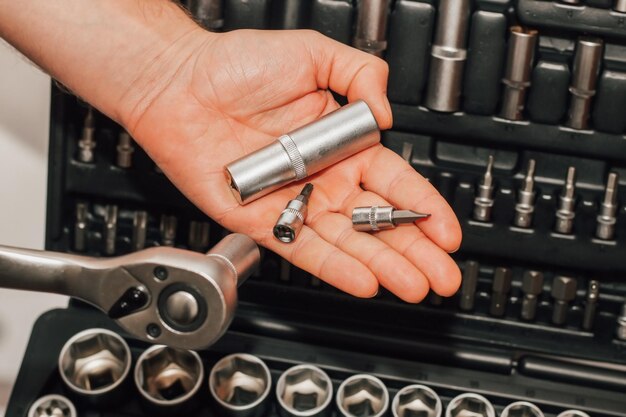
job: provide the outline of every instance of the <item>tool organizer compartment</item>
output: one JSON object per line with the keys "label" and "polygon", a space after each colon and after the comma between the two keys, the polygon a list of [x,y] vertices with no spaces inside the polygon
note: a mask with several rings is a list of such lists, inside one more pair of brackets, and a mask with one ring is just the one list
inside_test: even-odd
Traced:
{"label": "tool organizer compartment", "polygon": [[[383,133],[382,143],[403,157],[441,192],[456,212],[463,229],[463,245],[455,255],[465,279],[457,295],[444,299],[433,293],[419,305],[406,304],[384,290],[371,300],[351,298],[267,251],[263,251],[260,269],[239,290],[240,308],[229,333],[211,349],[200,353],[206,370],[220,357],[233,352],[251,352],[267,361],[275,378],[292,364],[312,362],[328,372],[335,387],[349,375],[363,372],[381,377],[392,395],[405,384],[420,383],[431,387],[442,397],[444,410],[453,396],[465,391],[487,396],[499,415],[507,404],[521,400],[533,402],[549,417],[574,408],[598,417],[626,416],[626,204],[626,35],[620,1],[590,0],[575,4],[538,0],[482,0],[470,2],[465,29],[458,31],[454,48],[465,66],[448,81],[433,76],[433,52],[445,47],[437,34],[443,1],[390,0],[382,55],[390,67],[388,90],[394,117],[393,129]],[[167,245],[204,252],[228,233],[183,197],[136,144],[120,141],[120,127],[94,111],[95,147],[92,161],[82,159],[80,145],[88,112],[86,104],[53,86],[46,249],[100,256],[124,254],[143,247]],[[223,0],[223,19],[210,24],[223,30],[309,28],[351,45],[365,0]],[[72,397],[57,375],[56,360],[61,345],[78,330],[90,327],[112,328],[105,317],[75,302],[69,309],[46,314],[35,327],[6,416],[23,416],[36,398],[56,391]],[[148,415],[132,389],[125,405],[106,410],[78,401],[79,415]],[[523,59],[509,55],[514,36],[530,35],[536,29],[535,45]],[[454,110],[436,111],[443,89],[429,88],[434,83],[456,86],[444,102]],[[519,216],[527,215],[523,192],[530,193],[530,222],[520,227]],[[215,409],[205,401],[196,415],[213,415]],[[135,359],[145,344],[128,339]],[[521,61],[528,71],[520,76],[509,64]],[[492,186],[487,188],[486,166],[492,156]],[[616,201],[607,195],[607,183],[615,182]],[[594,60],[586,72],[581,50]],[[42,353],[41,340],[55,340],[48,351]],[[556,223],[564,219],[572,222],[560,232]],[[575,189],[567,198],[568,174]],[[205,400],[210,396],[205,380],[201,389]],[[478,201],[482,189],[491,205]],[[477,205],[489,215],[477,217]],[[460,8],[464,1],[449,2]]]}

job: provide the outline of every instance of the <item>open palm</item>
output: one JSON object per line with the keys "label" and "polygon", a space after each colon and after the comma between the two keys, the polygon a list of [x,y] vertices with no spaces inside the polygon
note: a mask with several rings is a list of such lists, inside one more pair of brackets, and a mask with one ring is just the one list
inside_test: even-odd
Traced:
{"label": "open palm", "polygon": [[[339,107],[329,90],[347,96],[350,101],[363,99],[370,105],[381,128],[391,128],[391,113],[386,97],[387,66],[383,61],[309,31],[236,31],[225,34],[205,34],[206,38],[179,68],[175,76],[163,84],[157,95],[126,123],[133,135],[180,190],[207,214],[230,230],[247,234],[261,244],[325,281],[351,294],[362,297],[372,296],[377,292],[379,283],[406,301],[419,302],[431,288],[443,296],[454,294],[460,284],[460,272],[447,253],[458,248],[461,238],[460,226],[450,207],[434,188],[401,158],[381,145],[374,146],[307,179],[315,185],[305,225],[297,239],[291,244],[280,243],[272,236],[272,227],[287,202],[299,193],[303,183],[293,184],[242,207],[232,195],[224,174],[224,165],[267,144],[276,138]],[[353,231],[350,218],[353,207],[367,205],[389,205],[433,214],[421,223],[372,234]]]}

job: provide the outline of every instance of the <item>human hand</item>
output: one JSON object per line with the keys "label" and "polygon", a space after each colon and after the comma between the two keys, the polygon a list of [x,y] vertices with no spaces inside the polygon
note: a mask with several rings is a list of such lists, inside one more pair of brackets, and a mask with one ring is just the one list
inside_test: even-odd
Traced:
{"label": "human hand", "polygon": [[[281,243],[273,237],[272,227],[287,202],[299,193],[303,183],[295,183],[245,206],[240,206],[232,195],[224,174],[224,165],[269,143],[280,136],[339,107],[328,89],[347,96],[350,101],[363,99],[369,104],[381,128],[389,128],[393,121],[386,96],[387,66],[383,61],[309,31],[270,32],[245,30],[221,34],[202,33],[205,38],[179,67],[172,78],[158,91],[147,94],[151,99],[139,105],[122,120],[131,133],[179,189],[203,211],[230,230],[247,234],[264,246],[325,281],[355,296],[370,297],[377,292],[379,283],[407,302],[421,301],[431,287],[439,295],[450,296],[457,290],[460,282],[460,271],[447,253],[459,248],[461,237],[460,227],[452,210],[435,189],[396,154],[380,145],[369,148],[307,179],[315,185],[305,225],[293,244]],[[388,205],[432,214],[431,218],[419,223],[370,234],[353,231],[350,217],[353,207],[367,205]]]}

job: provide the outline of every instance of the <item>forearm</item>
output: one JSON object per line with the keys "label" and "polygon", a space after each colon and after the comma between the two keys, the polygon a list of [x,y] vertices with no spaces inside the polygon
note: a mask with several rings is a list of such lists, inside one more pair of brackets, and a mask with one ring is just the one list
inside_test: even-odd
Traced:
{"label": "forearm", "polygon": [[0,0],[0,35],[71,90],[120,123],[127,123],[140,115],[164,86],[173,79],[179,67],[208,36],[175,4],[168,0]]}

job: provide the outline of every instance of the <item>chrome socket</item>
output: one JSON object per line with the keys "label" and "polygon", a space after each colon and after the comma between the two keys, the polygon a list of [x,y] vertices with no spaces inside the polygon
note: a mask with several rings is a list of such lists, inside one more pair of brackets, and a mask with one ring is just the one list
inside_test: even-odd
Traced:
{"label": "chrome socket", "polygon": [[472,393],[464,393],[452,399],[448,405],[446,410],[445,417],[496,417],[495,409],[489,400],[480,395]]}
{"label": "chrome socket", "polygon": [[234,196],[240,204],[246,204],[272,192],[290,183],[307,177],[379,142],[380,134],[376,120],[368,105],[364,101],[359,100],[330,113],[311,123],[282,136],[268,145],[230,163],[225,166],[225,174]]}
{"label": "chrome socket", "polygon": [[590,417],[588,414],[582,411],[578,410],[566,410],[559,414],[557,417]]}
{"label": "chrome socket", "polygon": [[391,408],[393,417],[440,417],[442,413],[442,403],[440,397],[430,387],[415,384],[404,387],[397,393],[393,400]]}
{"label": "chrome socket", "polygon": [[371,375],[363,374],[358,374],[350,377],[341,383],[338,389],[336,399],[339,414],[345,417],[379,417],[385,414],[389,406],[389,396],[387,388],[381,380]]}
{"label": "chrome socket", "polygon": [[544,417],[543,412],[535,405],[529,402],[523,401],[520,401],[509,404],[502,412],[500,417]]}
{"label": "chrome socket", "polygon": [[213,398],[225,415],[236,417],[255,417],[265,415],[271,384],[271,373],[266,364],[259,358],[249,354],[240,353],[227,356],[218,361],[212,369],[209,378],[209,390]]}
{"label": "chrome socket", "polygon": [[204,379],[204,368],[199,356],[195,351],[171,348],[163,345],[155,345],[143,352],[138,359],[135,367],[134,376],[135,384],[143,398],[151,404],[163,407],[177,406],[187,401],[197,393]]}
{"label": "chrome socket", "polygon": [[279,414],[284,417],[320,417],[330,415],[329,404],[331,403],[333,395],[333,386],[330,377],[322,370],[314,365],[302,364],[290,368],[281,374],[276,386],[276,394],[279,407]]}
{"label": "chrome socket", "polygon": [[501,113],[502,118],[510,120],[518,121],[523,119],[523,113],[525,106],[526,91],[531,86],[531,75],[537,39],[537,30],[527,30],[519,26],[510,27],[510,34],[507,61],[505,75],[502,81],[504,85],[504,90]]}
{"label": "chrome socket", "polygon": [[390,0],[361,0],[358,6],[358,12],[355,36],[353,42],[353,46],[363,51],[374,55],[378,57],[382,57],[384,52],[387,47],[386,34],[387,23]]}
{"label": "chrome socket", "polygon": [[87,397],[99,397],[112,392],[121,385],[129,373],[132,359],[130,350],[128,345],[122,337],[112,331],[98,328],[99,329],[88,329],[78,333],[68,340],[61,350],[58,361],[58,366],[62,380],[72,391]]}
{"label": "chrome socket", "polygon": [[570,105],[568,115],[567,126],[574,129],[587,129],[591,106],[591,101],[596,92],[596,85],[600,69],[600,65],[603,49],[603,43],[602,39],[593,37],[580,37],[577,43],[570,88]]}
{"label": "chrome socket", "polygon": [[77,417],[77,412],[75,407],[71,401],[65,397],[57,394],[53,394],[44,396],[36,400],[31,406],[28,412],[28,417]]}

